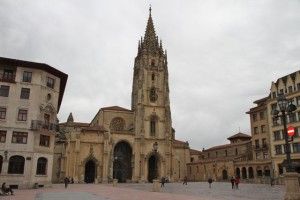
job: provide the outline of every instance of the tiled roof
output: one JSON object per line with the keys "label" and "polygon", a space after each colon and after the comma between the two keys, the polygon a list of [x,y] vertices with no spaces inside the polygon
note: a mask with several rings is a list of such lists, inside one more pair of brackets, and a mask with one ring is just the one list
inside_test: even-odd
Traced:
{"label": "tiled roof", "polygon": [[202,154],[202,152],[198,150],[192,149],[190,149],[190,154],[193,155],[197,155]]}
{"label": "tiled roof", "polygon": [[133,112],[130,110],[122,107],[116,106],[111,106],[109,107],[104,107],[100,109],[103,110],[108,110],[123,111],[128,111]]}
{"label": "tiled roof", "polygon": [[178,140],[174,140],[174,144],[186,144],[186,142]]}
{"label": "tiled roof", "polygon": [[236,138],[251,138],[251,136],[240,132],[236,134],[226,139],[228,139],[228,140]]}
{"label": "tiled roof", "polygon": [[206,151],[221,149],[229,147],[232,147],[246,144],[247,143],[251,143],[251,140],[247,141],[245,141],[237,143],[226,144],[222,145],[215,146],[205,150]]}

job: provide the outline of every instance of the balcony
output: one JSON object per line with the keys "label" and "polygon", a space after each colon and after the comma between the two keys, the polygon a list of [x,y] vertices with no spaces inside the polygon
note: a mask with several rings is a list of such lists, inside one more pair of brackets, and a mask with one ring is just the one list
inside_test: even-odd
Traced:
{"label": "balcony", "polygon": [[253,149],[256,151],[260,151],[267,150],[268,149],[268,145],[266,144],[262,144],[264,145],[253,145]]}
{"label": "balcony", "polygon": [[15,83],[16,74],[14,73],[7,73],[3,72],[5,73],[0,73],[0,82],[2,82]]}
{"label": "balcony", "polygon": [[36,131],[44,130],[49,131],[57,132],[59,129],[58,124],[50,123],[45,123],[44,121],[38,120],[32,120],[31,123],[31,130]]}

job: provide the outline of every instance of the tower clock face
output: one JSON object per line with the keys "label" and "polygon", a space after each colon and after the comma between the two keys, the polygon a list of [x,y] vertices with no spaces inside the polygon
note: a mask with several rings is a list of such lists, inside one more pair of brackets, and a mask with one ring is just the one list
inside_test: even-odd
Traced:
{"label": "tower clock face", "polygon": [[155,88],[151,88],[150,91],[149,97],[151,102],[155,102],[157,100],[158,96],[156,92],[156,89]]}

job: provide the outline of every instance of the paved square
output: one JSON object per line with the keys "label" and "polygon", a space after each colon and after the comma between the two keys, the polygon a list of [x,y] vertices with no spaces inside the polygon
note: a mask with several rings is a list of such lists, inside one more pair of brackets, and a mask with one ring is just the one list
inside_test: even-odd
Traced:
{"label": "paved square", "polygon": [[66,190],[62,184],[54,184],[51,188],[47,188],[24,190],[15,190],[15,196],[1,196],[1,200],[70,200],[145,200],[213,200],[279,200],[283,199],[284,191],[284,186],[276,186],[272,187],[268,185],[258,184],[241,184],[239,190],[231,190],[231,183],[213,183],[212,188],[208,189],[208,184],[203,182],[196,182],[194,183],[190,183],[186,186],[179,183],[167,183],[161,192],[151,192],[152,184],[120,184],[116,187],[112,187],[112,185],[106,184],[71,184]]}

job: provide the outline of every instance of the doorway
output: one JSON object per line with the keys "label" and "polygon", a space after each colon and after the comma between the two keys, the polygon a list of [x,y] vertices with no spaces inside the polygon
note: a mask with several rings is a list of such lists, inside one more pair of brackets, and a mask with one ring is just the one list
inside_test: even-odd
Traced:
{"label": "doorway", "polygon": [[148,161],[148,180],[149,182],[153,182],[153,178],[154,179],[158,178],[158,159],[156,155],[152,155],[152,157],[151,155]]}
{"label": "doorway", "polygon": [[96,172],[96,166],[94,161],[92,160],[88,160],[90,161],[86,162],[85,167],[85,176],[84,181],[87,183],[94,183]]}
{"label": "doorway", "polygon": [[131,164],[132,154],[132,149],[130,145],[126,142],[123,141],[118,143],[117,144],[114,149],[114,153],[113,172],[113,177],[114,179],[118,179],[118,182],[123,183],[127,181],[127,180],[131,180],[132,176],[132,168]]}

